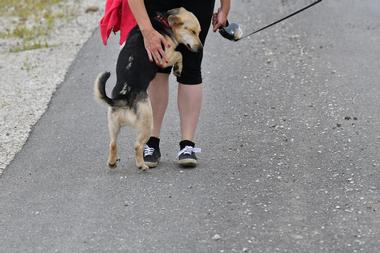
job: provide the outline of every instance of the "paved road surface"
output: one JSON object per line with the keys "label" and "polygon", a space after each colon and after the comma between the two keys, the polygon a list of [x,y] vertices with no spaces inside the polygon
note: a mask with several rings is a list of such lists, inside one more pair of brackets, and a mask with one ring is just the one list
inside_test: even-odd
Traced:
{"label": "paved road surface", "polygon": [[[172,84],[171,102],[162,136],[163,161],[159,168],[143,173],[134,168],[131,144],[135,133],[125,130],[120,138],[122,162],[115,171],[105,168],[107,145],[106,108],[96,104],[92,97],[92,83],[99,71],[114,69],[118,48],[115,41],[110,48],[103,47],[97,33],[88,41],[72,66],[65,81],[52,99],[49,109],[36,126],[26,145],[0,179],[0,252],[343,252],[377,252],[380,247],[380,177],[378,172],[380,161],[380,72],[380,6],[376,0],[330,0],[291,20],[259,34],[253,38],[234,44],[212,34],[207,45],[204,64],[205,82],[205,102],[197,141],[203,149],[199,169],[182,171],[174,163],[179,137],[175,98],[176,84]],[[295,8],[289,1],[245,1],[234,1],[234,9],[231,15],[247,26],[254,24],[258,27]]]}

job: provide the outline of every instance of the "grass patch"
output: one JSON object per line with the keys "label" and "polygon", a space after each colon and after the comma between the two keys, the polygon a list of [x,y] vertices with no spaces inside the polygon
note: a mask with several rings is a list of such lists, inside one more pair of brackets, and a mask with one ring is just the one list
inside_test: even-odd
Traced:
{"label": "grass patch", "polygon": [[0,38],[5,39],[14,39],[17,41],[17,45],[11,47],[9,52],[16,52],[49,47],[48,43],[40,41],[46,41],[48,36],[56,24],[57,19],[63,20],[67,19],[68,20],[75,16],[75,11],[67,7],[64,0],[26,0],[22,1],[18,0],[0,0],[0,16],[7,17],[16,17],[17,22],[13,24],[5,31],[0,33]]}
{"label": "grass patch", "polygon": [[26,25],[22,24],[17,24],[16,27],[7,33],[3,33],[2,36],[4,38],[18,38],[23,40],[24,41],[30,41],[35,39],[38,38],[47,36],[49,31],[52,28],[46,28],[42,26],[38,27],[38,26],[27,27]]}
{"label": "grass patch", "polygon": [[61,0],[26,0],[22,1],[18,0],[0,0],[0,15],[7,16],[16,16],[22,19],[27,19],[32,16],[36,15],[38,16],[45,10],[49,10],[54,5],[63,1]]}
{"label": "grass patch", "polygon": [[48,43],[46,42],[32,42],[28,43],[23,43],[19,45],[12,46],[9,50],[11,53],[15,53],[23,51],[39,49],[44,48],[48,48],[50,47]]}

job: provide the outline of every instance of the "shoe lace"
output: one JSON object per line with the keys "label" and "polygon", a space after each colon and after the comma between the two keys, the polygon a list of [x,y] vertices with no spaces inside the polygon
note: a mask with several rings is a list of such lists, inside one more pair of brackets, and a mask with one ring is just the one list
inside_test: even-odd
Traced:
{"label": "shoe lace", "polygon": [[150,147],[147,145],[145,145],[144,148],[144,156],[149,156],[153,155],[153,153],[155,149]]}
{"label": "shoe lace", "polygon": [[196,148],[191,146],[187,146],[181,150],[178,154],[178,158],[181,154],[186,154],[191,155],[193,153],[199,153],[201,152],[201,148]]}

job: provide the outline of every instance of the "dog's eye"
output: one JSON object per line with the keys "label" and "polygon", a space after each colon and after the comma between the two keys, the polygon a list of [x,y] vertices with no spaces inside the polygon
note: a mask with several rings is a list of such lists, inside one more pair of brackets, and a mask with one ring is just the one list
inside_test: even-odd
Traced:
{"label": "dog's eye", "polygon": [[194,31],[191,32],[195,35],[196,35],[196,32]]}
{"label": "dog's eye", "polygon": [[189,28],[185,26],[184,29],[187,30]]}

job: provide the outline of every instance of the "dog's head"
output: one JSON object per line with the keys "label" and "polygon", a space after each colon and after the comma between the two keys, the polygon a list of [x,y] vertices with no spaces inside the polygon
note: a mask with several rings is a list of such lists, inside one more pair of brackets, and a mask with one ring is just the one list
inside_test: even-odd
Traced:
{"label": "dog's head", "polygon": [[182,7],[180,8],[172,9],[167,12],[169,16],[168,17],[168,21],[174,33],[176,39],[179,43],[183,44],[190,50],[194,52],[201,50],[203,46],[199,38],[199,35],[201,31],[201,27],[198,20],[194,14],[186,10],[186,9]]}

